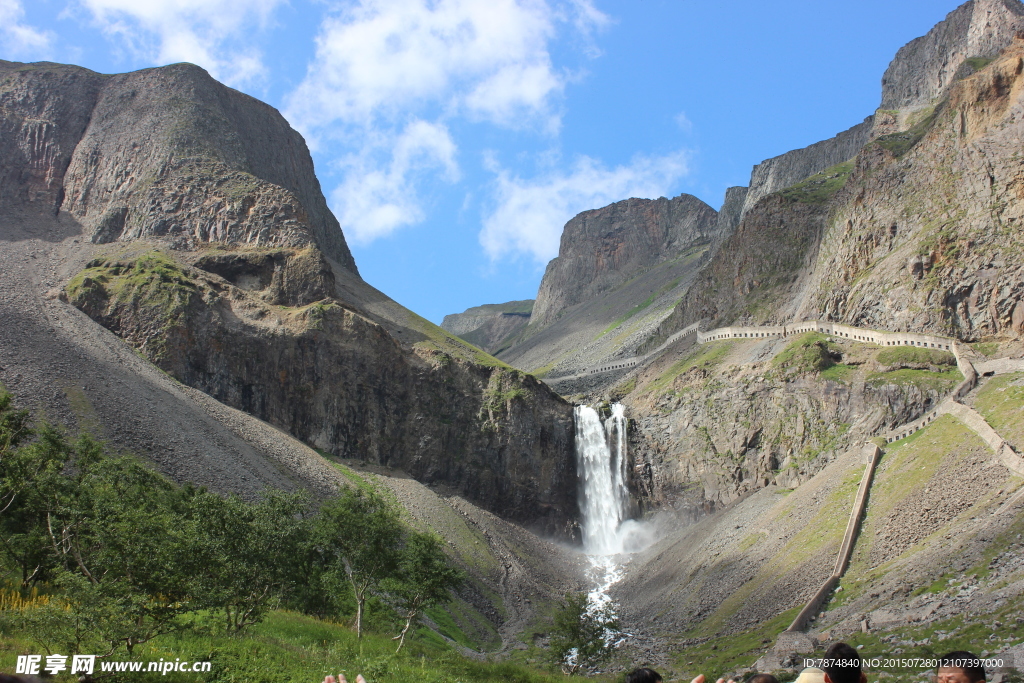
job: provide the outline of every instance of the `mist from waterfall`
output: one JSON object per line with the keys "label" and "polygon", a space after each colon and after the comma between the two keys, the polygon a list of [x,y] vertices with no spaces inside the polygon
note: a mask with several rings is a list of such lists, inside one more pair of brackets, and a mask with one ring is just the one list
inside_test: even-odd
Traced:
{"label": "mist from waterfall", "polygon": [[611,405],[611,415],[602,422],[598,410],[584,405],[575,407],[577,468],[578,472],[583,534],[583,549],[588,555],[609,556],[635,552],[650,544],[643,523],[629,519],[630,501],[628,486],[627,420],[624,405],[616,403]]}
{"label": "mist from waterfall", "polygon": [[645,523],[629,519],[630,501],[628,486],[627,420],[624,405],[612,403],[610,416],[603,422],[598,411],[584,404],[575,408],[576,450],[583,535],[583,548],[591,563],[590,578],[594,586],[589,595],[592,604],[596,607],[610,606],[609,589],[623,577],[625,554],[642,550],[653,540]]}

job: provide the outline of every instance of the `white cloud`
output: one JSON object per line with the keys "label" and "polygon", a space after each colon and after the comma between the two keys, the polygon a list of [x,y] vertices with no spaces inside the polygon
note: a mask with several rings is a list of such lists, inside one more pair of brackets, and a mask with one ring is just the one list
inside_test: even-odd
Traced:
{"label": "white cloud", "polygon": [[38,30],[21,22],[24,16],[24,10],[20,0],[0,0],[0,46],[5,56],[14,57],[30,57],[39,55],[47,51],[53,40],[53,36],[50,32]]}
{"label": "white cloud", "polygon": [[687,116],[685,112],[679,112],[674,118],[676,124],[684,133],[691,133],[693,129],[693,123]]}
{"label": "white cloud", "polygon": [[560,119],[557,103],[569,76],[554,66],[548,47],[565,25],[587,37],[608,20],[589,0],[334,0],[334,12],[326,17],[320,27],[315,55],[301,84],[288,96],[284,115],[305,134],[311,146],[326,154],[341,149],[343,179],[330,196],[348,238],[363,244],[425,219],[418,189],[429,171],[443,170],[442,178],[452,183],[458,176],[455,147],[447,123],[459,118],[517,129],[534,127],[549,133],[557,131]]}
{"label": "white cloud", "polygon": [[265,69],[260,51],[252,47],[252,31],[266,25],[273,10],[285,0],[79,0],[104,31],[125,41],[129,50],[146,60],[160,64],[184,61],[193,62],[207,69],[214,77],[232,84],[252,82],[264,76]]}
{"label": "white cloud", "polygon": [[543,263],[557,255],[562,228],[567,221],[581,211],[596,208],[630,197],[655,197],[667,195],[673,184],[687,173],[687,152],[680,152],[662,157],[635,157],[629,165],[607,169],[594,159],[581,156],[570,173],[553,172],[528,180],[517,177],[502,169],[491,159],[484,162],[497,174],[495,191],[496,207],[484,220],[484,226],[479,236],[480,242],[492,260],[517,252],[529,254],[537,261]]}
{"label": "white cloud", "polygon": [[560,20],[571,20],[578,26],[593,26],[604,17],[588,0],[553,5],[546,0],[349,0],[338,13],[325,19],[317,40],[317,52],[305,79],[289,99],[288,116],[306,131],[339,121],[351,124],[371,125],[377,116],[386,118],[422,104],[439,105],[446,111],[502,124],[520,126],[526,121],[540,121],[546,128],[552,128],[552,98],[562,92],[566,77],[553,66],[547,43],[555,37]]}
{"label": "white cloud", "polygon": [[400,227],[418,222],[424,217],[414,185],[419,175],[440,169],[447,181],[457,180],[456,147],[447,129],[442,125],[415,120],[393,139],[371,140],[359,153],[343,161],[345,180],[332,192],[332,201],[345,234],[356,243],[365,244],[391,233]]}

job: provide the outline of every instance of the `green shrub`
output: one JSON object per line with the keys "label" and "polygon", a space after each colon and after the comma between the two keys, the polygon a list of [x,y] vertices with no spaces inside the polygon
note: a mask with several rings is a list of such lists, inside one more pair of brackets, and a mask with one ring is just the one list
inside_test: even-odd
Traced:
{"label": "green shrub", "polygon": [[879,363],[890,366],[899,365],[956,366],[956,358],[951,352],[935,349],[902,346],[893,348],[886,348],[878,353],[877,358]]}
{"label": "green shrub", "polygon": [[845,185],[854,167],[853,160],[838,164],[810,177],[805,180],[779,192],[781,196],[790,201],[811,204],[822,204],[826,202]]}
{"label": "green shrub", "polygon": [[841,358],[841,354],[837,347],[826,338],[822,333],[811,332],[800,336],[792,342],[773,359],[772,363],[776,370],[789,374],[803,374],[813,372],[820,373],[834,366]]}

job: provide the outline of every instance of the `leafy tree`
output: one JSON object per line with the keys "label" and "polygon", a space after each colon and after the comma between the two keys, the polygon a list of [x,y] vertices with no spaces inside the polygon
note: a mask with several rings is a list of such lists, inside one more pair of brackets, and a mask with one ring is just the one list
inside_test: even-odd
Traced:
{"label": "leafy tree", "polygon": [[448,602],[451,598],[450,592],[461,586],[465,579],[464,573],[453,565],[443,550],[440,540],[434,535],[412,532],[408,538],[402,551],[396,578],[385,580],[383,584],[405,621],[403,629],[392,639],[400,641],[396,653],[400,651],[411,624],[425,609]]}
{"label": "leafy tree", "polygon": [[0,388],[0,515],[10,509],[22,492],[32,486],[38,478],[59,470],[68,455],[69,448],[61,434],[45,422],[37,430],[31,426],[30,413],[26,410],[13,409],[13,397]]}
{"label": "leafy tree", "polygon": [[110,645],[111,651],[123,644],[130,654],[135,646],[179,627],[181,616],[195,609],[188,563],[191,548],[182,519],[172,507],[178,489],[170,482],[129,456],[102,458],[102,449],[94,442],[95,452],[80,453],[74,462],[75,474],[50,488],[45,514],[52,550],[63,570],[61,576],[71,610]]}
{"label": "leafy tree", "polygon": [[356,603],[356,628],[358,638],[362,637],[363,617],[367,598],[380,588],[381,582],[396,575],[399,563],[403,536],[403,528],[396,510],[379,494],[358,489],[345,489],[335,498],[328,501],[321,507],[316,526],[316,540],[321,552],[326,574],[325,585],[348,583]]}
{"label": "leafy tree", "polygon": [[573,675],[585,669],[597,666],[611,655],[613,648],[611,637],[619,628],[618,621],[608,607],[599,608],[591,604],[586,594],[580,593],[567,593],[564,602],[556,611],[550,643],[550,657],[566,675]]}
{"label": "leafy tree", "polygon": [[307,579],[299,570],[299,561],[309,537],[308,502],[304,495],[266,491],[261,502],[250,504],[236,497],[223,498],[209,492],[188,488],[184,493],[189,532],[192,544],[191,561],[192,591],[201,606],[224,614],[227,631],[238,631],[261,620],[280,598],[287,596],[296,584]]}
{"label": "leafy tree", "polygon": [[0,548],[5,556],[20,568],[22,588],[26,588],[41,580],[52,577],[49,572],[56,565],[49,546],[42,510],[46,507],[42,502],[46,492],[60,481],[60,472],[77,447],[86,450],[92,445],[86,437],[74,446],[68,444],[63,435],[45,422],[36,428],[29,426],[29,412],[12,410],[10,395],[0,392]]}

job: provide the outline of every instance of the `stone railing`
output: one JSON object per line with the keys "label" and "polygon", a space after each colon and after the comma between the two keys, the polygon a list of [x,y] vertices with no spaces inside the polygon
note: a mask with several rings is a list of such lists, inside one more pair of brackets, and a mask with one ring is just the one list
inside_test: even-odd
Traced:
{"label": "stone railing", "polygon": [[[657,348],[643,355],[613,360],[599,366],[593,367],[587,370],[583,375],[597,374],[618,369],[633,367],[651,358],[662,351],[670,345],[689,335],[697,334],[699,339],[699,323],[696,323],[672,335]],[[569,379],[567,378],[557,378],[560,379]]]}
{"label": "stone railing", "polygon": [[725,339],[756,339],[783,338],[808,332],[816,332],[882,346],[912,346],[953,351],[954,339],[922,334],[885,332],[824,321],[804,321],[779,326],[729,327],[718,328],[704,332],[700,331],[698,322],[672,335],[658,347],[646,354],[613,360],[590,368],[585,372],[572,377],[596,374],[635,367],[656,355],[672,344],[686,336],[696,334],[696,343],[700,344]]}
{"label": "stone railing", "polygon": [[824,321],[805,321],[779,326],[743,327],[724,327],[697,334],[699,343],[723,339],[785,337],[808,332],[816,332],[882,346],[914,346],[947,350],[951,350],[954,341],[949,338],[922,334],[885,332]]}
{"label": "stone railing", "polygon": [[971,391],[977,384],[978,374],[971,362],[962,355],[957,344],[953,343],[950,348],[956,359],[958,368],[963,376],[963,379],[953,390],[933,411],[912,422],[901,425],[884,435],[886,442],[891,443],[907,437],[931,423],[940,415],[950,411],[950,404],[955,403]]}
{"label": "stone railing", "polygon": [[874,472],[882,454],[881,448],[872,443],[867,443],[864,448],[867,462],[857,494],[855,498],[848,523],[834,568],[832,573],[806,604],[788,628],[789,632],[802,631],[826,602],[848,566],[864,512]]}
{"label": "stone railing", "polygon": [[[933,411],[913,422],[901,426],[886,435],[886,442],[890,443],[906,437],[923,428],[943,414],[951,414],[979,436],[995,453],[995,461],[1018,475],[1024,476],[1024,460],[978,412],[957,401],[977,386],[978,374],[972,363],[962,355],[956,343],[946,347],[953,352],[964,379]],[[785,633],[802,631],[826,603],[847,568],[866,503],[875,468],[883,452],[876,444],[869,444],[871,450],[835,566],[832,574],[811,598],[794,620]],[[986,374],[1018,371],[1024,368],[1024,360],[999,359],[990,363],[986,370]],[[998,514],[1012,507],[1024,497],[1024,487],[1012,497],[994,514]]]}

